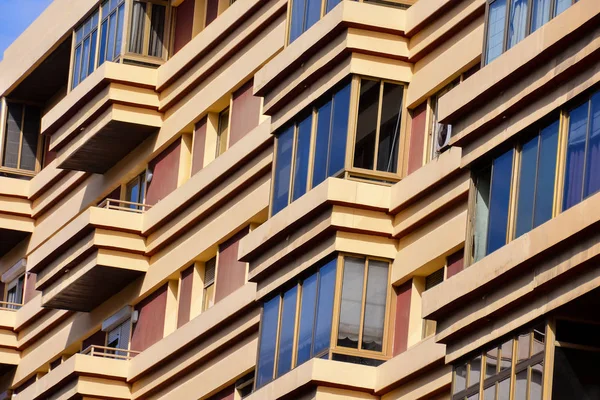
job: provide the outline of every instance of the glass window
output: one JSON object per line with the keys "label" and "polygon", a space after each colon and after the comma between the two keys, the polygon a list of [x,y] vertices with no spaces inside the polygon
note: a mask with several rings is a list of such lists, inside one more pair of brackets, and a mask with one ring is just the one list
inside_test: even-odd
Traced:
{"label": "glass window", "polygon": [[554,12],[555,17],[567,9],[572,5],[573,0],[556,0]]}
{"label": "glass window", "polygon": [[337,260],[333,259],[320,269],[319,274],[319,284],[317,304],[316,321],[314,331],[314,343],[312,356],[319,357],[324,351],[328,350],[331,336],[334,295],[336,279],[336,272]]}
{"label": "glass window", "polygon": [[528,2],[531,0],[512,0],[511,2],[508,32],[508,47],[509,49],[526,37],[528,9]]}
{"label": "glass window", "polygon": [[23,302],[24,291],[25,281],[25,275],[23,274],[8,284],[7,289],[6,300],[8,304],[6,308],[13,309],[18,309]]}
{"label": "glass window", "polygon": [[493,161],[492,169],[488,232],[486,254],[490,254],[507,243],[507,228],[511,185],[513,156],[514,151],[510,150]]}
{"label": "glass window", "polygon": [[227,149],[229,129],[229,108],[227,108],[219,113],[218,126],[217,137],[216,152],[215,156],[217,157],[224,153]]}
{"label": "glass window", "polygon": [[297,294],[298,290],[296,285],[293,288],[284,293],[282,306],[278,355],[277,366],[277,376],[280,376],[289,371],[292,366],[292,355],[295,326]]}
{"label": "glass window", "polygon": [[473,258],[475,262],[485,257],[488,231],[489,219],[490,183],[491,185],[491,169],[489,166],[477,175],[476,182],[476,195],[475,208],[474,227]]}
{"label": "glass window", "polygon": [[[147,56],[163,58],[163,53],[166,23],[166,7],[168,3],[158,4],[154,1],[133,1],[133,4],[129,36],[129,52]],[[149,29],[145,28],[149,23]]]}
{"label": "glass window", "polygon": [[354,167],[395,173],[397,170],[399,138],[404,87],[393,83],[361,79],[356,133],[354,151]]}
{"label": "glass window", "polygon": [[213,257],[205,263],[204,275],[204,279],[203,300],[202,311],[206,311],[206,310],[214,305],[215,282],[216,268],[216,257]]}
{"label": "glass window", "polygon": [[358,341],[359,339],[360,323],[362,307],[364,276],[365,265],[364,259],[349,257],[344,257],[344,267],[340,315],[340,319],[338,329],[338,336],[337,345],[343,347],[354,348],[358,349],[359,345]]}
{"label": "glass window", "polygon": [[277,145],[274,174],[273,194],[272,205],[272,215],[274,215],[285,207],[286,207],[289,201],[289,195],[290,177],[292,158],[292,152],[294,136],[294,126],[291,126],[281,133],[277,138]]}
{"label": "glass window", "polygon": [[550,18],[551,0],[533,0],[532,19],[532,24],[531,31],[533,32],[540,28],[543,25],[548,22]]}
{"label": "glass window", "polygon": [[314,274],[305,280],[302,289],[300,311],[300,316],[298,336],[297,361],[297,365],[299,365],[311,358],[311,353],[313,342],[313,332],[315,320],[317,285],[317,274]]}
{"label": "glass window", "polygon": [[312,114],[311,114],[298,124],[297,132],[293,184],[292,201],[296,200],[306,192],[307,188],[308,169],[311,133],[312,125]]}
{"label": "glass window", "polygon": [[34,106],[11,102],[7,102],[7,116],[5,128],[4,149],[4,153],[2,159],[2,166],[8,168],[32,172],[39,169],[37,154],[38,150],[38,142],[40,130],[41,116],[40,109]]}
{"label": "glass window", "polygon": [[126,186],[125,195],[125,201],[129,202],[125,206],[135,210],[139,210],[144,211],[143,205],[145,200],[146,188],[146,172],[144,171],[139,175],[135,178],[130,181]]}
{"label": "glass window", "polygon": [[76,29],[75,35],[76,39],[75,44],[75,52],[72,82],[72,88],[76,87],[83,80],[95,69],[96,61],[96,45],[99,13],[97,9],[93,14]]}
{"label": "glass window", "polygon": [[489,63],[502,54],[503,51],[505,31],[506,5],[506,0],[496,0],[489,5],[488,15],[487,32],[486,59],[485,64]]}
{"label": "glass window", "polygon": [[279,310],[280,296],[275,297],[263,305],[263,313],[261,323],[259,353],[256,378],[256,386],[260,387],[269,382],[273,379],[273,374],[275,363],[275,358],[277,337]]}
{"label": "glass window", "polygon": [[293,42],[296,39],[304,32],[307,30],[319,20],[321,16],[321,8],[322,0],[292,0],[292,11],[290,27],[290,34],[289,43]]}
{"label": "glass window", "polygon": [[388,279],[388,263],[386,262],[371,260],[368,266],[368,272],[364,318],[364,322],[362,340],[362,349],[375,351],[379,352],[383,350],[383,335],[386,310],[387,283]]}

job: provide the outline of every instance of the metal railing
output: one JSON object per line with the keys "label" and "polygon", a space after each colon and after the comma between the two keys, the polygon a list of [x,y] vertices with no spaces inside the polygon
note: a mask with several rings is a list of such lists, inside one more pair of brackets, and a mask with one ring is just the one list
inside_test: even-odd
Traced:
{"label": "metal railing", "polygon": [[0,301],[0,310],[4,310],[15,311],[19,310],[23,305],[23,304],[8,302],[4,301]]}
{"label": "metal railing", "polygon": [[150,209],[152,206],[150,205],[122,200],[106,199],[97,206],[99,208],[104,208],[114,210],[118,210],[138,213],[142,213]]}
{"label": "metal railing", "polygon": [[84,355],[89,355],[93,357],[109,358],[114,359],[128,360],[134,357],[135,355],[140,354],[140,352],[131,350],[102,346],[95,345],[91,345],[84,350],[80,353]]}

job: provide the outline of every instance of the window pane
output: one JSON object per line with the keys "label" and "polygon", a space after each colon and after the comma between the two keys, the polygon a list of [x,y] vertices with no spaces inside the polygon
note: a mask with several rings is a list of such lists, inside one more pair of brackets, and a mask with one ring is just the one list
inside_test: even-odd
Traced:
{"label": "window pane", "polygon": [[489,225],[488,234],[487,254],[489,254],[506,244],[509,205],[513,156],[514,151],[512,149],[494,160],[492,171]]}
{"label": "window pane", "polygon": [[530,349],[531,333],[524,333],[518,336],[517,362],[519,362],[528,359],[530,354]]}
{"label": "window pane", "polygon": [[498,348],[494,348],[486,353],[486,371],[485,369],[486,374],[485,377],[486,379],[496,374],[497,373],[498,359]]}
{"label": "window pane", "polygon": [[317,306],[317,318],[315,326],[315,336],[314,341],[313,356],[317,356],[322,352],[329,348],[331,337],[332,321],[336,273],[337,259],[333,259],[324,266],[319,269],[319,284]]}
{"label": "window pane", "polygon": [[292,42],[301,35],[303,31],[303,27],[305,7],[306,0],[293,0],[292,5],[290,29],[290,38],[289,42]]}
{"label": "window pane", "polygon": [[311,358],[311,351],[313,334],[313,330],[315,318],[315,311],[317,287],[317,275],[316,273],[304,280],[302,284],[302,290],[300,310],[300,317],[298,335],[298,344],[296,365],[299,365]]}
{"label": "window pane", "polygon": [[261,325],[261,333],[259,349],[259,356],[256,379],[256,386],[259,387],[271,381],[273,377],[276,338],[277,340],[278,320],[280,296],[277,296],[264,304]]}
{"label": "window pane", "polygon": [[294,175],[292,201],[297,199],[306,192],[308,173],[308,168],[312,121],[312,114],[298,124],[297,141],[295,158]]}
{"label": "window pane", "polygon": [[506,4],[506,0],[495,0],[489,7],[489,12],[486,55],[486,65],[503,53],[503,45],[505,33]]}
{"label": "window pane", "polygon": [[165,13],[166,11],[165,6],[162,6],[154,4],[152,7],[152,14],[151,23],[148,55],[158,57],[162,57],[163,43],[164,38],[165,18]]}
{"label": "window pane", "polygon": [[347,85],[336,93],[333,98],[333,118],[330,142],[330,148],[328,170],[327,176],[332,176],[344,168],[345,162],[347,137],[348,135],[348,124],[350,101],[350,92],[351,86],[349,82]]}
{"label": "window pane", "polygon": [[332,10],[341,0],[327,0],[326,8],[326,12],[328,12]]}
{"label": "window pane", "polygon": [[571,1],[573,0],[556,0],[555,11],[555,16],[561,13],[567,9],[571,6]]}
{"label": "window pane", "polygon": [[558,139],[559,121],[555,122],[541,131],[539,161],[536,186],[536,192],[534,216],[533,227],[537,227],[547,221],[552,217],[553,210],[557,153]]}
{"label": "window pane", "polygon": [[361,348],[365,350],[382,351],[387,292],[388,272],[388,263],[380,261],[370,260],[368,271],[364,321],[362,343]]}
{"label": "window pane", "polygon": [[501,354],[500,371],[502,371],[506,369],[510,369],[512,364],[513,342],[513,340],[506,341],[508,342],[503,343],[500,350],[501,350]]}
{"label": "window pane", "polygon": [[567,148],[566,168],[565,177],[563,201],[563,211],[580,202],[582,197],[583,170],[584,166],[585,149],[587,129],[588,109],[588,102],[570,112],[569,129]]}
{"label": "window pane", "polygon": [[102,23],[101,28],[100,46],[99,53],[99,58],[98,65],[102,65],[104,63],[106,54],[107,40],[107,31],[108,21],[106,20]]}
{"label": "window pane", "polygon": [[585,180],[584,199],[600,190],[600,92],[592,97],[591,102],[591,112],[590,131],[589,138],[586,161]]}
{"label": "window pane", "polygon": [[519,176],[518,199],[517,209],[516,230],[515,236],[518,237],[532,229],[533,221],[533,215],[537,164],[539,135],[536,136],[524,144],[522,148],[521,157],[521,163]]}
{"label": "window pane", "polygon": [[273,192],[272,216],[287,206],[288,200],[292,153],[294,130],[294,126],[291,126],[282,133],[277,139],[277,153],[275,163],[275,168]]}
{"label": "window pane", "polygon": [[8,108],[7,112],[6,135],[4,150],[3,166],[11,168],[18,168],[18,159],[20,140],[22,127],[23,105],[18,103],[7,103]]}
{"label": "window pane", "polygon": [[541,400],[542,398],[543,371],[543,363],[535,364],[531,369],[531,377],[529,395],[529,400]]}
{"label": "window pane", "polygon": [[80,79],[82,80],[86,78],[84,77],[87,77],[88,70],[88,66],[90,55],[90,38],[86,38],[83,43],[82,65]]}
{"label": "window pane", "polygon": [[81,45],[76,48],[74,57],[73,76],[72,87],[74,88],[78,85],[80,81],[79,77],[80,77],[81,55],[82,46]]}
{"label": "window pane", "polygon": [[368,80],[361,80],[357,127],[356,132],[356,138],[354,152],[354,166],[358,168],[373,169],[376,132],[378,113],[379,98],[380,86],[379,82]]}
{"label": "window pane", "polygon": [[474,394],[470,396],[469,396],[467,400],[479,400],[479,393],[476,393]]}
{"label": "window pane", "polygon": [[315,153],[313,167],[312,187],[316,186],[320,183],[324,181],[327,176],[327,168],[329,143],[329,139],[331,120],[332,101],[329,101],[318,109],[316,133]]}
{"label": "window pane", "polygon": [[139,2],[134,2],[132,12],[131,29],[129,41],[129,51],[138,54],[142,54],[143,50],[145,15],[146,4]]}
{"label": "window pane", "polygon": [[456,394],[466,389],[467,366],[466,364],[460,366],[455,369],[454,381],[454,385],[453,394]]}
{"label": "window pane", "polygon": [[544,351],[545,335],[545,329],[544,325],[542,325],[535,328],[534,327],[533,334],[533,348],[532,355],[535,355],[543,351]]}
{"label": "window pane", "polygon": [[116,30],[115,47],[114,53],[113,60],[117,58],[121,55],[121,51],[123,35],[124,17],[124,5],[121,5],[118,10],[118,14]]}
{"label": "window pane", "polygon": [[491,168],[489,167],[480,173],[477,179],[475,212],[474,233],[474,250],[473,254],[475,262],[481,259],[486,255],[486,251],[489,217],[489,202],[490,190]]}
{"label": "window pane", "polygon": [[115,57],[115,47],[116,25],[116,13],[110,16],[109,21],[109,27],[107,47],[107,61],[113,61]]}
{"label": "window pane", "polygon": [[364,271],[364,260],[359,258],[344,257],[344,266],[340,318],[338,332],[338,346],[353,348],[358,348],[358,342],[360,323],[363,293]]}
{"label": "window pane", "polygon": [[304,32],[317,22],[320,18],[321,8],[321,0],[307,0],[306,10],[305,25],[303,31]]}
{"label": "window pane", "polygon": [[515,400],[527,400],[527,385],[528,369],[526,369],[517,373],[516,377],[515,396]]}
{"label": "window pane", "polygon": [[277,376],[281,376],[291,369],[293,343],[295,326],[297,294],[297,286],[295,286],[286,292],[283,297],[283,308],[281,314],[280,334],[279,343],[279,347],[277,367]]}
{"label": "window pane", "polygon": [[532,22],[531,31],[533,32],[549,21],[550,17],[550,10],[551,0],[533,0],[532,18]]}
{"label": "window pane", "polygon": [[512,47],[523,39],[526,35],[528,8],[528,0],[512,0],[511,2],[508,37],[508,48]]}
{"label": "window pane", "polygon": [[396,172],[397,168],[399,139],[401,117],[403,92],[404,86],[390,83],[384,83],[380,129],[380,133],[378,147],[378,153],[377,170],[391,172]]}
{"label": "window pane", "polygon": [[481,356],[477,357],[471,361],[470,366],[469,379],[468,383],[469,387],[471,387],[479,385],[481,376]]}
{"label": "window pane", "polygon": [[87,74],[89,75],[94,71],[95,67],[96,46],[97,42],[97,30],[96,30],[92,33],[91,40],[91,45],[89,59],[88,66],[88,70]]}
{"label": "window pane", "polygon": [[509,400],[510,398],[510,379],[506,379],[498,383],[498,394],[497,399],[500,400]]}
{"label": "window pane", "polygon": [[495,384],[489,387],[484,390],[484,400],[495,400],[496,387]]}
{"label": "window pane", "polygon": [[34,171],[36,166],[36,157],[38,142],[40,131],[40,122],[41,118],[40,111],[37,107],[29,106],[25,106],[25,114],[23,130],[23,142],[21,150],[21,157],[20,168],[25,170]]}

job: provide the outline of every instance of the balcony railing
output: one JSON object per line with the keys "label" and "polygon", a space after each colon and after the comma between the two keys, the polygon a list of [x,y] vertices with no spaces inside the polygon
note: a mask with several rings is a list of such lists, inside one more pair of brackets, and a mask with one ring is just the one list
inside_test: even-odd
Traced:
{"label": "balcony railing", "polygon": [[122,200],[106,199],[98,205],[98,208],[103,208],[107,209],[116,210],[127,211],[137,213],[143,213],[151,208],[153,206],[146,204],[138,203]]}
{"label": "balcony railing", "polygon": [[4,310],[15,311],[19,310],[23,305],[24,304],[8,302],[4,301],[0,301],[0,310]]}
{"label": "balcony railing", "polygon": [[82,351],[81,354],[85,355],[89,355],[93,357],[109,358],[114,359],[129,360],[136,355],[141,353],[133,350],[119,349],[105,346],[91,345]]}

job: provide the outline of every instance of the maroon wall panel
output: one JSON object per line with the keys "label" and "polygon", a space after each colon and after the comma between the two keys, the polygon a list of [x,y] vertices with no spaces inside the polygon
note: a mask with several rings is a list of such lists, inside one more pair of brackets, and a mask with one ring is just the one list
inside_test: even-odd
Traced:
{"label": "maroon wall panel", "polygon": [[50,137],[44,137],[45,142],[44,143],[44,160],[43,167],[45,167],[51,163],[55,158],[56,160],[57,152],[55,151],[50,151],[49,149],[50,141]]}
{"label": "maroon wall panel", "polygon": [[139,313],[138,320],[133,329],[130,349],[137,351],[143,351],[163,338],[167,296],[167,284],[156,291],[136,306],[136,309]]}
{"label": "maroon wall panel", "polygon": [[106,332],[102,331],[98,331],[83,341],[82,346],[82,350],[84,350],[88,348],[88,347],[92,345],[101,346],[105,346],[106,344]]}
{"label": "maroon wall panel", "polygon": [[193,276],[194,266],[192,265],[181,273],[181,283],[180,292],[178,304],[178,312],[177,327],[179,328],[190,320],[190,316],[191,302],[192,292]]}
{"label": "maroon wall panel", "polygon": [[148,185],[145,204],[154,205],[177,188],[178,175],[180,156],[181,139],[178,140],[172,144],[149,164],[149,169],[154,173],[151,181]]}
{"label": "maroon wall panel", "polygon": [[396,293],[397,294],[396,301],[396,312],[394,328],[394,348],[393,352],[394,356],[403,352],[407,349],[407,345],[409,329],[409,322],[412,286],[412,281],[410,281],[397,288]]}
{"label": "maroon wall panel", "polygon": [[25,286],[25,290],[23,300],[23,304],[25,304],[35,297],[36,293],[35,287],[37,276],[35,273],[26,273],[25,276],[26,281]]}
{"label": "maroon wall panel", "polygon": [[204,117],[195,125],[195,129],[193,143],[192,166],[192,170],[191,174],[193,175],[200,171],[203,167],[205,148],[207,125],[207,119],[208,118]]}
{"label": "maroon wall panel", "polygon": [[460,249],[460,250],[447,257],[447,264],[446,279],[447,279],[454,275],[463,270],[464,266],[464,249]]}
{"label": "maroon wall panel", "polygon": [[260,97],[253,96],[253,80],[250,80],[233,94],[233,100],[231,118],[229,146],[230,147],[242,138],[258,125],[260,112],[261,101]]}
{"label": "maroon wall panel", "polygon": [[247,227],[226,242],[219,246],[219,251],[215,294],[215,303],[221,300],[245,284],[246,268],[246,263],[238,261],[238,253],[239,241],[249,232]]}
{"label": "maroon wall panel", "polygon": [[421,167],[423,162],[423,154],[425,142],[426,118],[426,104],[423,105],[414,110],[412,119],[409,150],[408,171],[409,174]]}
{"label": "maroon wall panel", "polygon": [[235,388],[234,386],[231,386],[212,396],[208,399],[206,400],[234,400]]}
{"label": "maroon wall panel", "polygon": [[175,26],[174,49],[174,54],[178,52],[181,48],[191,40],[193,32],[194,4],[196,0],[184,0],[177,8]]}
{"label": "maroon wall panel", "polygon": [[206,21],[205,26],[207,26],[218,17],[218,6],[219,0],[207,0],[206,11]]}

